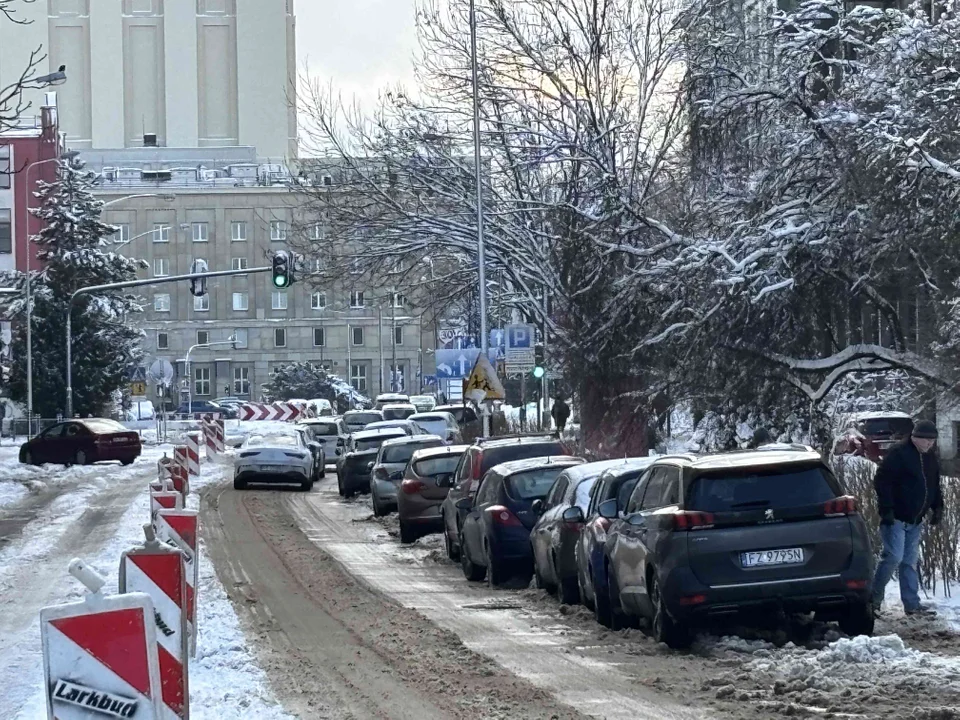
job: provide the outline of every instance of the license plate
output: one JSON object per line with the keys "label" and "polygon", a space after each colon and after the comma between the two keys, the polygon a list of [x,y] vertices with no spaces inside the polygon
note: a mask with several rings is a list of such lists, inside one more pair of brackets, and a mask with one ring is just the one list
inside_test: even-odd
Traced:
{"label": "license plate", "polygon": [[286,472],[287,468],[283,466],[269,465],[260,466],[260,472],[267,473],[282,473]]}
{"label": "license plate", "polygon": [[798,564],[804,561],[803,548],[790,548],[786,549],[744,552],[740,554],[742,567],[772,566],[777,565]]}

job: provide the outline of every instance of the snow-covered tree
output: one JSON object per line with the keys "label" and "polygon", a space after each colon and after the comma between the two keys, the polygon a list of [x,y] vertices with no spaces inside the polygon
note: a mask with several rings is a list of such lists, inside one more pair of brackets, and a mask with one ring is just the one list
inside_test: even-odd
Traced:
{"label": "snow-covered tree", "polygon": [[[32,212],[43,221],[43,229],[32,240],[43,269],[33,273],[31,283],[32,300],[33,399],[35,412],[49,418],[65,410],[66,320],[73,293],[80,288],[134,280],[141,262],[107,251],[108,239],[116,229],[100,221],[102,203],[91,192],[94,174],[84,170],[83,162],[75,159],[58,163],[58,180],[53,183],[40,182],[37,194],[42,206]],[[74,414],[81,416],[99,415],[110,409],[113,393],[124,384],[131,371],[143,362],[142,333],[130,321],[142,309],[135,296],[118,291],[79,295],[72,303],[72,374]],[[14,323],[11,395],[16,401],[25,402],[27,396],[25,303],[22,299],[10,308]]]}
{"label": "snow-covered tree", "polygon": [[271,372],[270,379],[263,385],[263,392],[268,401],[280,401],[294,399],[328,399],[339,413],[352,409],[372,406],[370,399],[360,393],[342,379],[326,371],[321,365],[309,362],[292,362],[275,367]]}

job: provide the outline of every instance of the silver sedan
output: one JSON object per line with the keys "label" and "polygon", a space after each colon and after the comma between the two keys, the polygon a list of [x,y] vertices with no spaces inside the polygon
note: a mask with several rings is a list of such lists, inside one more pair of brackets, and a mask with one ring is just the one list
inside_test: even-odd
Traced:
{"label": "silver sedan", "polygon": [[288,434],[252,435],[246,439],[240,448],[235,461],[234,488],[238,490],[246,489],[249,483],[296,484],[306,491],[312,488],[316,473],[316,458],[300,432],[295,431]]}

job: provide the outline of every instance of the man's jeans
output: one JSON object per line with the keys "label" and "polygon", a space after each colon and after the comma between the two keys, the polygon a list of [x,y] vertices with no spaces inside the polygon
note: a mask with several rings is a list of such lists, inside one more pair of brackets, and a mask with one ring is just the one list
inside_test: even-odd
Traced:
{"label": "man's jeans", "polygon": [[885,588],[892,577],[895,570],[899,569],[899,576],[901,599],[905,610],[910,611],[918,609],[920,605],[919,594],[919,580],[917,570],[922,523],[910,524],[897,520],[891,525],[880,525],[880,532],[883,545],[881,560],[877,568],[873,586],[873,605],[879,609],[884,597]]}

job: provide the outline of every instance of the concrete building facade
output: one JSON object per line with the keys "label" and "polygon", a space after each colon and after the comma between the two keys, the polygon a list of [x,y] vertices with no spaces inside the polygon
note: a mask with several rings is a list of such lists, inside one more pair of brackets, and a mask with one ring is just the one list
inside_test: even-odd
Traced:
{"label": "concrete building facade", "polygon": [[[295,97],[295,20],[293,0],[42,0],[17,5],[18,17],[28,24],[0,23],[0,74],[17,78],[38,46],[48,55],[37,74],[52,72],[66,64],[68,81],[59,87],[61,124],[73,149],[138,147],[153,144],[170,147],[215,147],[241,145],[256,147],[261,158],[278,162],[297,156]],[[25,96],[36,108],[42,104],[42,90]]]}

